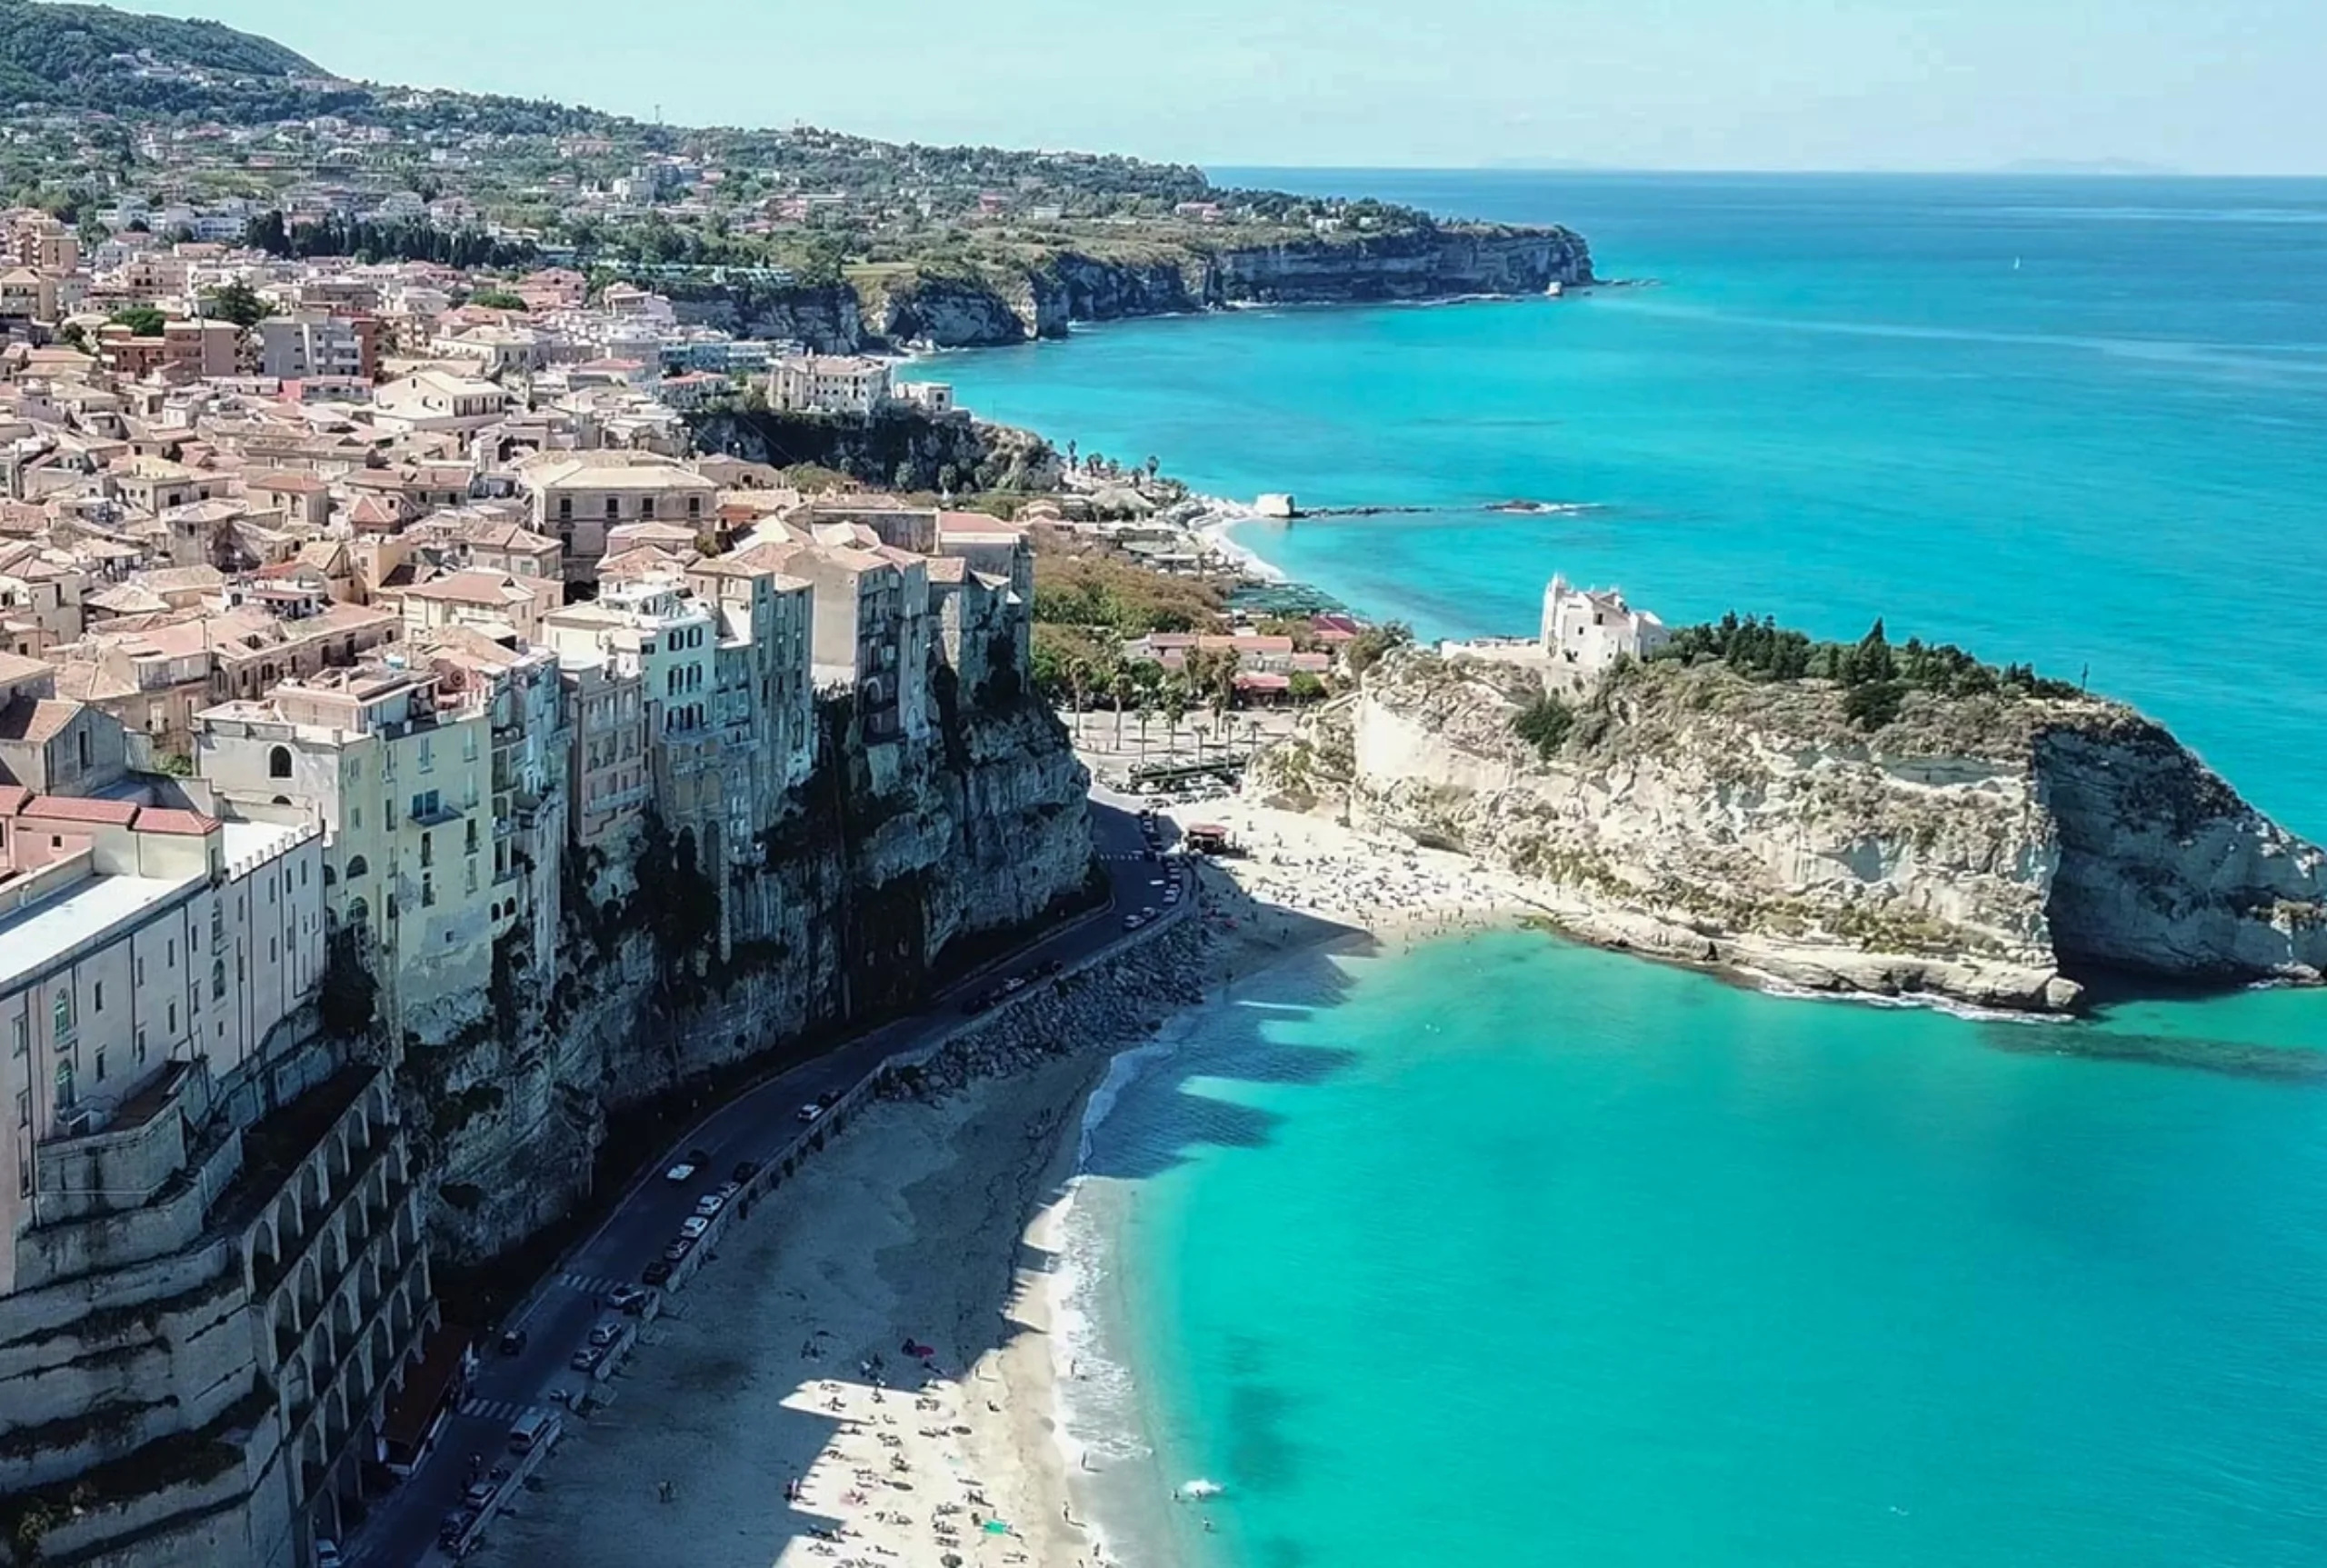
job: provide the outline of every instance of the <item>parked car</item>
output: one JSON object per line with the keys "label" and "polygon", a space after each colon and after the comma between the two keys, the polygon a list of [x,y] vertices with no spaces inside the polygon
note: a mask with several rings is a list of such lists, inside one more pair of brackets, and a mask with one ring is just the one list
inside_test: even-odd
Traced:
{"label": "parked car", "polygon": [[526,1412],[510,1428],[507,1445],[512,1452],[522,1453],[531,1451],[549,1430],[554,1419],[548,1412],[536,1410]]}
{"label": "parked car", "polygon": [[822,1117],[824,1108],[821,1105],[812,1103],[799,1107],[796,1113],[796,1119],[803,1124],[812,1124]]}
{"label": "parked car", "polygon": [[696,1215],[705,1219],[715,1214],[724,1206],[725,1197],[717,1192],[703,1195],[697,1200]]}
{"label": "parked car", "polygon": [[316,1542],[315,1547],[315,1568],[342,1568],[343,1559],[340,1550],[335,1542],[328,1539],[321,1539]]}
{"label": "parked car", "polygon": [[650,1262],[642,1272],[642,1280],[646,1285],[656,1286],[667,1282],[673,1271],[671,1262],[659,1258]]}
{"label": "parked car", "polygon": [[705,1233],[711,1222],[708,1216],[699,1213],[688,1217],[683,1221],[680,1233],[682,1237],[690,1241],[698,1239]]}
{"label": "parked car", "polygon": [[692,1162],[682,1162],[669,1168],[665,1174],[665,1180],[674,1184],[683,1184],[692,1180],[696,1174],[697,1168]]}
{"label": "parked car", "polygon": [[574,1370],[585,1373],[593,1373],[605,1360],[607,1353],[604,1347],[584,1346],[576,1350],[569,1360],[569,1365]]}
{"label": "parked car", "polygon": [[641,1312],[650,1296],[650,1292],[642,1286],[625,1283],[618,1285],[607,1293],[603,1299],[604,1304],[609,1308],[627,1314],[634,1315]]}
{"label": "parked car", "polygon": [[511,1329],[504,1333],[500,1337],[498,1343],[499,1353],[504,1356],[514,1356],[522,1354],[527,1345],[527,1335],[522,1329]]}
{"label": "parked car", "polygon": [[499,1483],[494,1480],[482,1478],[469,1483],[463,1495],[462,1502],[464,1508],[481,1512],[494,1498],[499,1488]]}
{"label": "parked car", "polygon": [[437,1540],[440,1547],[449,1550],[457,1545],[474,1523],[476,1516],[473,1512],[465,1509],[456,1509],[448,1513],[441,1521]]}
{"label": "parked car", "polygon": [[615,1322],[603,1321],[593,1326],[588,1337],[588,1344],[593,1347],[610,1347],[620,1336],[624,1331],[622,1325]]}
{"label": "parked car", "polygon": [[1145,915],[1135,913],[1123,916],[1122,926],[1126,931],[1136,930],[1145,924]]}
{"label": "parked car", "polygon": [[694,1246],[694,1237],[682,1235],[674,1239],[664,1250],[663,1258],[666,1263],[674,1264],[683,1260]]}
{"label": "parked car", "polygon": [[828,1109],[836,1104],[841,1097],[840,1091],[829,1090],[818,1096],[817,1103],[819,1106]]}
{"label": "parked car", "polygon": [[762,1167],[758,1162],[747,1159],[738,1162],[734,1168],[732,1174],[734,1183],[738,1185],[751,1180]]}
{"label": "parked car", "polygon": [[686,1155],[686,1161],[699,1169],[710,1165],[712,1157],[708,1152],[700,1148],[689,1150]]}

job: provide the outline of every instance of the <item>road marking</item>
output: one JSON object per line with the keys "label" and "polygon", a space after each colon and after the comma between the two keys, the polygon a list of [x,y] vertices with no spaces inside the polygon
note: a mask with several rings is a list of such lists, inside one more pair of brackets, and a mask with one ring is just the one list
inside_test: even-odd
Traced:
{"label": "road marking", "polygon": [[504,1399],[484,1399],[473,1396],[463,1403],[458,1412],[464,1416],[481,1417],[497,1422],[514,1423],[528,1407],[521,1402]]}
{"label": "road marking", "polygon": [[557,1282],[568,1289],[588,1295],[602,1296],[630,1282],[621,1279],[592,1275],[583,1275],[568,1272],[557,1275]]}

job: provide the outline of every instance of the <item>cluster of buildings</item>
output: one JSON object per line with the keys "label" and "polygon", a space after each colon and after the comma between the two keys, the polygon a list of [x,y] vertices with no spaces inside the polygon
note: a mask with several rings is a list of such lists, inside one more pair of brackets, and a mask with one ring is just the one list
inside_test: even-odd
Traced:
{"label": "cluster of buildings", "polygon": [[[944,721],[937,687],[1012,691],[1027,670],[1032,554],[1011,524],[880,495],[800,495],[766,467],[688,454],[684,424],[654,377],[473,354],[484,323],[435,310],[418,354],[410,314],[418,291],[342,265],[241,277],[286,307],[246,330],[195,315],[209,260],[183,254],[139,295],[171,315],[160,344],[24,332],[0,348],[0,1498],[46,1561],[295,1564],[343,1532],[346,1506],[414,1459],[461,1375],[433,1302],[414,1161],[394,1089],[403,1041],[438,1042],[484,1015],[496,948],[511,943],[554,968],[569,874],[624,876],[647,813],[693,834],[706,870],[751,864],[832,744],[880,748],[930,739]],[[5,231],[10,257],[76,310],[104,286],[69,235],[22,216]],[[582,304],[574,278],[540,276],[543,321],[661,322],[650,296]]]}

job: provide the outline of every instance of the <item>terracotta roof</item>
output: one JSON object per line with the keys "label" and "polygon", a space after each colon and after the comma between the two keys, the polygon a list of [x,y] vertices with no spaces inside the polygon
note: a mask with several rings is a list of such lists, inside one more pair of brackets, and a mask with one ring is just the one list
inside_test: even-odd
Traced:
{"label": "terracotta roof", "polygon": [[97,824],[130,825],[138,816],[141,807],[133,802],[62,796],[50,794],[29,800],[19,808],[19,816]]}
{"label": "terracotta roof", "polygon": [[83,704],[67,700],[19,698],[0,709],[0,740],[43,744],[60,734],[83,709]]}
{"label": "terracotta roof", "polygon": [[175,835],[201,836],[222,831],[222,823],[195,811],[172,808],[145,807],[138,813],[134,825],[140,831]]}

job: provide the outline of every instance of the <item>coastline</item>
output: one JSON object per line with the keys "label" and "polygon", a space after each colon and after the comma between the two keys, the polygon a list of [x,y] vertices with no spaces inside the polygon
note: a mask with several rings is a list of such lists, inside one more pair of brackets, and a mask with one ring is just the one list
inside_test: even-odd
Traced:
{"label": "coastline", "polygon": [[[684,1541],[694,1563],[803,1568],[855,1557],[895,1568],[941,1568],[948,1553],[979,1568],[1161,1568],[1147,1532],[1124,1527],[1100,1485],[1113,1453],[1086,1467],[1077,1439],[1070,1314],[1081,1310],[1059,1254],[1090,1144],[1094,1096],[1130,1052],[1170,1053],[1173,1022],[1263,972],[1310,955],[1383,953],[1452,929],[1509,923],[1524,906],[1453,855],[1421,850],[1387,856],[1351,829],[1269,808],[1229,803],[1251,857],[1203,866],[1202,901],[1173,970],[1179,992],[1140,995],[1146,1024],[1033,1056],[987,1054],[914,1097],[901,1094],[869,1107],[794,1178],[784,1201],[722,1249],[727,1255],[646,1329],[603,1415],[568,1429],[556,1483],[514,1513],[477,1558],[496,1568],[554,1562],[575,1568],[628,1568]],[[925,1364],[900,1353],[907,1339],[934,1349]]]}

